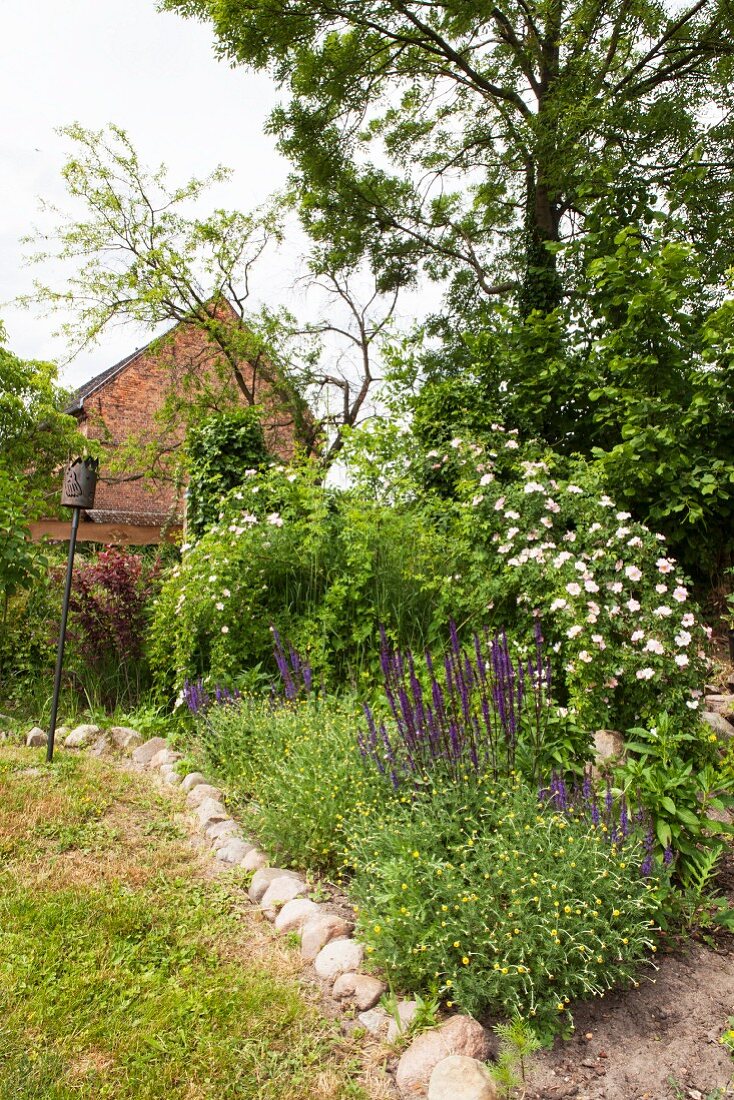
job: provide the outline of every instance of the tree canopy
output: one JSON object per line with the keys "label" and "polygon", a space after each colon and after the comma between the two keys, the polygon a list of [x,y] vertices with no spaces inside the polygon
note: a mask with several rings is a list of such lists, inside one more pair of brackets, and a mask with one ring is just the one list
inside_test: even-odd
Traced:
{"label": "tree canopy", "polygon": [[59,467],[85,442],[79,434],[74,419],[62,411],[67,394],[57,386],[57,368],[51,363],[22,360],[1,344],[6,340],[5,331],[0,321],[0,465],[8,475],[22,479],[28,512],[43,505],[58,488],[56,477]]}
{"label": "tree canopy", "polygon": [[[367,253],[384,287],[413,281],[419,271],[460,280],[470,294],[491,298],[515,294],[522,312],[551,309],[575,290],[573,273],[559,259],[556,245],[583,232],[586,214],[600,202],[631,217],[653,192],[683,205],[692,241],[718,243],[713,265],[720,272],[732,263],[732,147],[731,82],[734,59],[734,10],[730,0],[699,0],[682,6],[658,0],[504,0],[486,5],[462,0],[165,0],[162,6],[213,23],[220,53],[232,62],[270,71],[288,94],[269,122],[294,167],[294,183],[304,221],[342,263]],[[689,176],[704,165],[707,187],[691,188]]]}

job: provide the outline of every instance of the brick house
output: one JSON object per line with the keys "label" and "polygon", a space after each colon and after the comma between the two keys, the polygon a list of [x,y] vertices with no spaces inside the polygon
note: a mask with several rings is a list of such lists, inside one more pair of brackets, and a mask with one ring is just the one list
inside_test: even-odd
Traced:
{"label": "brick house", "polygon": [[[102,456],[94,510],[87,513],[86,520],[101,524],[122,524],[149,528],[178,527],[183,519],[185,485],[176,472],[176,455],[185,439],[185,425],[174,410],[188,400],[203,401],[214,413],[235,403],[260,405],[264,410],[263,425],[268,451],[286,461],[293,456],[297,433],[295,414],[282,399],[288,383],[273,383],[272,373],[248,362],[237,363],[250,399],[236,387],[232,371],[203,328],[182,321],[165,334],[119,361],[80,387],[65,411],[75,416],[85,437],[101,441]],[[135,468],[132,456],[127,462],[124,449],[132,442],[144,448],[144,459],[138,458],[139,468]],[[220,316],[230,309],[227,304],[217,308]]]}

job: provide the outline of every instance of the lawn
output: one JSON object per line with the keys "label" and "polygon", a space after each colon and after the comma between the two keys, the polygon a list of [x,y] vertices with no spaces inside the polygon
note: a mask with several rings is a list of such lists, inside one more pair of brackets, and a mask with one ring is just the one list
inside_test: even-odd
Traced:
{"label": "lawn", "polygon": [[60,755],[49,769],[37,751],[3,747],[0,756],[0,1100],[56,1100],[113,1097],[117,1100],[265,1098],[354,1098],[383,1095],[383,1085],[364,1081],[358,1055],[334,1024],[323,1020],[307,991],[296,982],[297,958],[246,905],[243,877],[214,875],[208,856],[193,846],[169,796],[154,790],[148,779],[90,757]]}

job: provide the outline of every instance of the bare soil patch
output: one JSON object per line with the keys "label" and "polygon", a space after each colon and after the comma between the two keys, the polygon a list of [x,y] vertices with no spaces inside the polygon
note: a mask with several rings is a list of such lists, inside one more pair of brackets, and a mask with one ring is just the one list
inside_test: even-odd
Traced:
{"label": "bare soil patch", "polygon": [[702,1100],[711,1096],[734,1097],[732,1057],[718,1041],[734,1011],[734,938],[726,935],[715,948],[695,942],[659,958],[658,969],[643,976],[639,988],[618,992],[574,1007],[575,1034],[569,1041],[557,1040],[552,1049],[534,1057],[526,1100],[684,1100]]}

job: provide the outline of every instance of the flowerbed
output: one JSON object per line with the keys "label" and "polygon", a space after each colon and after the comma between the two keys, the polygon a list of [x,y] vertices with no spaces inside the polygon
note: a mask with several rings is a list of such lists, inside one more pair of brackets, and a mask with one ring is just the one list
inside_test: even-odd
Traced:
{"label": "flowerbed", "polygon": [[[366,497],[358,479],[348,494],[325,490],[310,471],[278,467],[252,477],[225,501],[218,523],[191,547],[164,586],[156,612],[153,659],[165,683],[170,679],[169,647],[174,644],[174,675],[195,714],[197,747],[239,801],[273,857],[338,879],[359,905],[359,931],[373,961],[389,979],[471,1012],[531,1016],[542,1028],[556,1028],[574,1000],[631,980],[654,946],[655,926],[670,906],[677,860],[695,860],[699,844],[709,844],[719,776],[697,714],[703,680],[706,633],[691,602],[688,585],[659,537],[618,509],[587,466],[563,461],[497,426],[484,445],[455,438],[445,452],[407,453],[399,477]],[[592,732],[600,727],[634,730],[628,757],[599,791],[591,786]],[[208,705],[199,675],[227,685]],[[660,785],[676,783],[675,803]]]}

